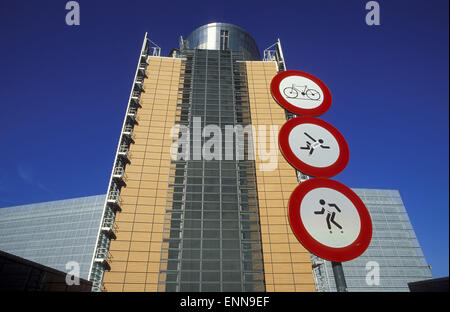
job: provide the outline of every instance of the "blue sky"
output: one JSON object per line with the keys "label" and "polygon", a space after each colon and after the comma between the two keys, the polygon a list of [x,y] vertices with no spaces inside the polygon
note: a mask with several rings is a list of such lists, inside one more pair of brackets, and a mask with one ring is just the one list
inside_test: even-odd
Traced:
{"label": "blue sky", "polygon": [[449,21],[447,0],[411,1],[401,0],[379,1],[381,12],[381,25],[368,27],[365,23],[365,1],[353,0],[280,1],[273,8],[273,2],[221,1],[78,1],[81,8],[81,26],[70,27],[65,24],[65,0],[44,1],[0,0],[0,122],[3,132],[0,152],[0,207],[105,193],[140,47],[145,32],[162,47],[164,56],[177,45],[179,36],[187,37],[198,26],[215,21],[233,23],[247,30],[256,40],[261,51],[281,38],[288,69],[302,70],[317,76],[327,84],[333,95],[332,107],[322,118],[332,124],[344,134],[350,146],[350,162],[346,169],[334,178],[350,187],[396,189],[400,192],[421,245],[435,277],[448,276],[449,142]]}

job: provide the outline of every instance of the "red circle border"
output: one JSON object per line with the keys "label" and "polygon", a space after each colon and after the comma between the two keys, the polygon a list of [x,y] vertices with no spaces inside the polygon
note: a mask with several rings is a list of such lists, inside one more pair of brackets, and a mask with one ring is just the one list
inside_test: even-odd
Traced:
{"label": "red circle border", "polygon": [[[370,244],[372,236],[372,221],[369,213],[365,205],[356,193],[343,184],[334,180],[321,178],[314,178],[301,183],[295,188],[290,197],[288,207],[289,221],[294,234],[303,246],[312,253],[319,257],[329,261],[342,262],[353,260],[361,255],[367,249]],[[303,199],[310,191],[320,187],[324,187],[333,189],[345,195],[353,204],[357,209],[361,222],[361,230],[358,236],[354,242],[348,246],[340,248],[335,248],[329,247],[317,241],[307,232],[300,215],[300,205]]]}
{"label": "red circle border", "polygon": [[[297,115],[306,116],[317,116],[321,115],[326,112],[330,108],[332,101],[332,96],[330,91],[326,85],[321,80],[314,76],[308,73],[300,71],[294,70],[288,70],[279,73],[273,78],[270,85],[271,93],[273,97],[279,105],[291,112]],[[280,84],[282,80],[290,76],[299,76],[307,78],[313,81],[320,87],[323,92],[324,99],[321,105],[313,109],[304,109],[293,105],[284,99],[279,89]]]}
{"label": "red circle border", "polygon": [[[343,135],[334,127],[328,123],[320,119],[312,117],[297,117],[289,120],[282,126],[279,132],[278,143],[279,141],[279,147],[283,155],[290,164],[298,170],[305,174],[316,177],[331,177],[343,171],[349,162],[349,147]],[[315,167],[307,164],[300,160],[294,153],[290,147],[289,142],[289,135],[293,128],[301,124],[305,124],[306,123],[314,124],[326,129],[334,136],[338,143],[340,151],[340,154],[337,160],[331,165],[327,167]]]}

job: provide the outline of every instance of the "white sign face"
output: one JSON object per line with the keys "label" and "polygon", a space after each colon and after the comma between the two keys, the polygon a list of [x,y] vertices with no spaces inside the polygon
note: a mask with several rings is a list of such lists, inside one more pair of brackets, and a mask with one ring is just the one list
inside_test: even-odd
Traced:
{"label": "white sign face", "polygon": [[306,194],[300,205],[300,216],[304,226],[308,233],[318,242],[328,247],[335,248],[340,248],[348,246],[354,242],[360,234],[361,228],[361,222],[358,211],[351,201],[346,196],[340,192],[331,188],[322,187],[313,189]]}
{"label": "white sign face", "polygon": [[308,165],[315,167],[322,168],[327,167],[335,163],[338,159],[340,155],[340,150],[338,142],[331,132],[320,126],[309,123],[296,125],[291,131],[288,140],[290,148],[297,158]]}
{"label": "white sign face", "polygon": [[285,78],[281,81],[279,86],[279,90],[284,99],[291,104],[299,108],[304,109],[313,109],[319,107],[323,103],[324,95],[322,89],[313,81],[305,77],[292,75]]}

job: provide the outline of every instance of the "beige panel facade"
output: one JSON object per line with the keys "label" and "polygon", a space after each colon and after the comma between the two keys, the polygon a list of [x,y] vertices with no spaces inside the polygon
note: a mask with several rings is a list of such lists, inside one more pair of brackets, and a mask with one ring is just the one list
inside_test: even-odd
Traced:
{"label": "beige panel facade", "polygon": [[[255,163],[258,191],[258,199],[260,218],[266,291],[295,292],[308,292],[315,291],[315,287],[309,252],[301,245],[291,230],[287,214],[289,197],[297,184],[296,171],[287,163],[276,145],[278,156],[277,163],[274,170],[265,170],[261,165],[265,163],[257,154]],[[270,93],[270,84],[272,79],[277,73],[275,62],[255,62],[246,62],[252,125],[258,130],[264,124],[267,130],[266,143],[270,140],[269,131],[271,125],[275,125],[279,128],[274,135],[278,137],[278,131],[286,121],[284,109],[275,102]]]}
{"label": "beige panel facade", "polygon": [[[174,58],[160,57],[150,57],[147,72],[148,77],[144,81],[145,92],[141,96],[141,107],[137,114],[139,124],[134,127],[134,143],[130,148],[130,164],[126,167],[127,185],[121,192],[121,212],[117,214],[116,223],[118,227],[117,238],[111,242],[110,251],[112,258],[110,271],[105,272],[103,284],[106,291],[158,291],[158,281],[161,262],[162,254],[166,203],[169,195],[168,191],[170,167],[170,148],[172,143],[171,130],[175,124],[177,101],[183,67],[182,60]],[[276,170],[261,170],[260,166],[263,162],[257,157],[255,165],[258,189],[266,291],[315,291],[314,282],[309,254],[301,245],[292,233],[287,216],[287,205],[290,194],[297,185],[295,171],[285,160],[276,146],[278,155]],[[279,130],[286,120],[284,111],[273,99],[270,93],[270,82],[277,72],[275,62],[246,62],[252,124],[257,128],[265,124],[268,130],[271,125],[277,125]],[[265,141],[269,142],[269,135]]]}
{"label": "beige panel facade", "polygon": [[164,219],[169,179],[170,155],[170,148],[172,143],[171,130],[175,123],[175,114],[182,63],[180,59],[164,57],[149,57],[146,73],[148,77],[144,81],[145,93],[142,93],[140,102],[142,106],[137,112],[138,124],[134,127],[135,143],[130,146],[130,164],[126,167],[127,187],[122,189],[121,193],[122,211],[116,215],[116,223],[118,227],[117,238],[111,242],[110,251],[112,258],[110,272],[105,272],[103,284],[106,291],[156,291],[159,273]]}

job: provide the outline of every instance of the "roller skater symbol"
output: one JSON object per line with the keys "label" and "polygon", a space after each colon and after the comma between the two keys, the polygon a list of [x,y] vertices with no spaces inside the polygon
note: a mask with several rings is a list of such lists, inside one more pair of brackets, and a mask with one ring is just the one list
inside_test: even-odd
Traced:
{"label": "roller skater symbol", "polygon": [[315,149],[319,148],[319,147],[323,149],[328,149],[331,147],[323,145],[324,142],[323,139],[316,140],[311,136],[308,133],[304,132],[304,133],[308,138],[312,140],[313,143],[306,141],[306,145],[308,146],[300,147],[300,149],[309,150],[309,155],[312,155]]}

